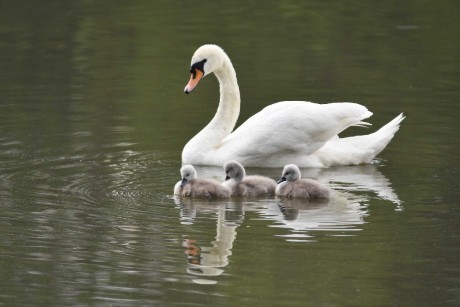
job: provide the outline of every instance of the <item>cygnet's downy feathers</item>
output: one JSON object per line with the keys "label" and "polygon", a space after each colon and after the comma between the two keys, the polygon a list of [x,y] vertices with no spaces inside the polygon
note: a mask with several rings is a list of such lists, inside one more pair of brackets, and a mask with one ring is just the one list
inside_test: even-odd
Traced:
{"label": "cygnet's downy feathers", "polygon": [[222,185],[227,186],[231,189],[231,195],[244,196],[253,196],[274,195],[276,187],[276,182],[272,179],[267,177],[256,175],[247,176],[244,168],[239,162],[232,160],[227,162],[224,166],[224,170],[226,175],[226,180]]}
{"label": "cygnet's downy feathers", "polygon": [[317,181],[310,179],[301,178],[300,170],[298,166],[293,164],[289,164],[284,167],[282,174],[282,176],[278,182],[278,185],[276,189],[276,195],[289,198],[317,199],[326,199],[330,197],[330,192],[328,188]]}
{"label": "cygnet's downy feathers", "polygon": [[230,189],[227,187],[222,185],[217,181],[209,179],[205,179],[197,178],[197,174],[195,168],[191,165],[185,165],[180,169],[181,177],[182,179],[178,182],[176,184],[174,188],[174,194],[180,196],[198,198],[225,198],[230,196]]}

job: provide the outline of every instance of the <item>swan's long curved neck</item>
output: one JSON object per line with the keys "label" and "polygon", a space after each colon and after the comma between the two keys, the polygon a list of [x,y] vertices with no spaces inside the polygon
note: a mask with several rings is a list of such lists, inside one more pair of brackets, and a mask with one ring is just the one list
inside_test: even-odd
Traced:
{"label": "swan's long curved neck", "polygon": [[186,147],[196,147],[195,150],[203,151],[212,149],[219,145],[221,141],[233,131],[239,115],[240,107],[240,94],[235,71],[229,58],[226,55],[222,66],[214,72],[220,84],[220,102],[216,114],[206,127],[205,127],[191,140],[189,142]]}
{"label": "swan's long curved neck", "polygon": [[219,129],[222,129],[225,134],[222,138],[231,133],[235,125],[239,115],[240,107],[240,94],[235,71],[228,57],[224,62],[224,65],[219,69],[214,72],[220,84],[220,102],[216,113],[214,117],[211,121],[208,126]]}

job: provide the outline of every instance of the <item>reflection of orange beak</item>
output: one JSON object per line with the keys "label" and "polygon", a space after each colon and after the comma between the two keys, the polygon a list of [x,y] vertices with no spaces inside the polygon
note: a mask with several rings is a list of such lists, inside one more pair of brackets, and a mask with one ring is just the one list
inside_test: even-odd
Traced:
{"label": "reflection of orange beak", "polygon": [[197,69],[195,69],[195,73],[192,73],[189,81],[184,90],[185,93],[187,94],[191,92],[196,86],[199,82],[203,76],[203,72],[201,70]]}
{"label": "reflection of orange beak", "polygon": [[197,247],[197,243],[195,240],[185,239],[182,245],[188,249],[184,253],[190,256],[194,256],[196,257],[200,255],[201,253],[201,249],[198,245]]}

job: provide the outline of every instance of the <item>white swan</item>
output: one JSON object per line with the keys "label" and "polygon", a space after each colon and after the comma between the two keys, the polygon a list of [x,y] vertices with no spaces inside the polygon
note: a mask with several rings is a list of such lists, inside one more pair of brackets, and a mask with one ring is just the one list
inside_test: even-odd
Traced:
{"label": "white swan", "polygon": [[264,176],[256,175],[247,176],[244,168],[239,162],[232,160],[225,163],[224,168],[226,175],[225,181],[222,185],[229,187],[231,191],[231,195],[244,196],[253,196],[274,195],[276,187],[277,187],[276,182],[272,179]]}
{"label": "white swan", "polygon": [[220,184],[219,182],[214,180],[197,178],[197,174],[195,168],[191,165],[183,165],[180,170],[182,180],[176,183],[174,190],[174,194],[181,196],[199,198],[224,198],[229,197],[231,193],[229,188]]}
{"label": "white swan", "polygon": [[278,185],[276,188],[276,195],[291,198],[316,199],[325,199],[329,198],[330,193],[329,189],[318,182],[310,179],[301,178],[300,169],[295,164],[291,164],[285,166],[283,170],[281,179],[278,181]]}
{"label": "white swan", "polygon": [[374,157],[383,150],[393,137],[404,117],[402,113],[378,131],[368,135],[340,138],[337,134],[351,126],[370,125],[361,121],[373,115],[365,106],[354,103],[339,103],[319,104],[301,101],[283,101],[268,106],[250,118],[233,132],[240,110],[240,94],[235,71],[227,54],[217,45],[202,45],[193,55],[191,63],[191,78],[184,90],[187,94],[191,92],[202,78],[211,73],[215,73],[220,85],[220,101],[216,114],[209,124],[204,128],[187,143],[182,152],[182,163],[202,165],[221,165],[229,160],[237,160],[246,166],[265,167],[280,167],[293,162],[301,167],[325,167],[335,165],[353,165],[371,162]]}

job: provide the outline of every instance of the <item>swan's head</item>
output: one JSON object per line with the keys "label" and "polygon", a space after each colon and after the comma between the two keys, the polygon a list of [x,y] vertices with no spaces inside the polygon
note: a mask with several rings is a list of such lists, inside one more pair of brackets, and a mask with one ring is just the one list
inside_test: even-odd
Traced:
{"label": "swan's head", "polygon": [[224,170],[226,174],[226,176],[225,180],[234,179],[240,181],[245,177],[245,170],[243,166],[238,162],[234,160],[233,160],[226,162],[224,165]]}
{"label": "swan's head", "polygon": [[203,77],[217,70],[223,66],[224,60],[227,57],[223,49],[216,45],[211,44],[207,44],[198,48],[195,52],[192,58],[191,63],[191,70],[190,68],[191,77],[189,81],[184,90],[186,94],[190,93],[196,86]]}
{"label": "swan's head", "polygon": [[197,178],[197,174],[195,168],[191,165],[185,165],[181,167],[180,172],[182,180],[180,186],[183,187],[187,182],[196,178]]}
{"label": "swan's head", "polygon": [[284,167],[282,174],[282,176],[278,182],[279,183],[286,181],[295,181],[300,179],[301,177],[301,175],[300,170],[298,166],[294,164],[289,164]]}

